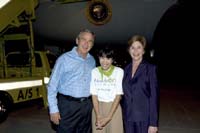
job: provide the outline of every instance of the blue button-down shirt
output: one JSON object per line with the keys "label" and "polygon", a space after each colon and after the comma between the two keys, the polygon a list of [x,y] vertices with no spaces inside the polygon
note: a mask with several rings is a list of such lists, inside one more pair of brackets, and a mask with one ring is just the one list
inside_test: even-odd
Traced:
{"label": "blue button-down shirt", "polygon": [[72,50],[60,56],[57,60],[51,75],[50,80],[48,86],[48,101],[50,112],[51,113],[59,112],[57,104],[57,99],[56,97],[58,92],[62,94],[67,95],[74,97],[87,97],[91,94],[90,93],[89,89],[91,77],[91,70],[96,66],[95,61],[93,57],[89,54],[88,53],[86,59],[84,59],[78,54],[76,48],[78,47],[74,47]]}

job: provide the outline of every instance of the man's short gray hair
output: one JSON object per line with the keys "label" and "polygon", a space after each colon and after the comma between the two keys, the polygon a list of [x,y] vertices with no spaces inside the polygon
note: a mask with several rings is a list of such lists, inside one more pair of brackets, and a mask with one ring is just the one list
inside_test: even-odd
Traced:
{"label": "man's short gray hair", "polygon": [[93,37],[95,37],[95,33],[88,29],[83,29],[79,32],[78,37],[79,38],[81,34],[87,32],[85,33],[89,33],[93,35]]}

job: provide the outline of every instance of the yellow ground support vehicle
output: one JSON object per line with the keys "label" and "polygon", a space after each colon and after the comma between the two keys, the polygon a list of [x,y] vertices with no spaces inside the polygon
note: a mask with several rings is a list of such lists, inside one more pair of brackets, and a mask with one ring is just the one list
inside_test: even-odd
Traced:
{"label": "yellow ground support vehicle", "polygon": [[[1,0],[0,5],[0,123],[7,118],[9,110],[10,110],[13,104],[18,103],[24,102],[39,98],[43,99],[44,106],[47,107],[46,88],[51,71],[56,59],[55,55],[49,52],[39,51],[35,51],[33,33],[32,22],[35,18],[35,8],[38,4],[38,0]],[[14,45],[15,49],[11,49]],[[1,4],[5,2],[2,6]],[[25,29],[22,28],[25,27]]]}
{"label": "yellow ground support vehicle", "polygon": [[[0,121],[1,121],[5,120],[8,115],[8,113],[11,108],[13,104],[23,102],[29,101],[35,99],[42,98],[43,100],[44,106],[47,107],[46,86],[48,82],[50,74],[57,57],[53,54],[49,52],[41,51],[23,51],[8,52],[6,55],[4,49],[1,49],[0,72]],[[12,33],[12,37],[8,38],[13,40],[18,36],[19,38],[19,34],[13,35]],[[29,38],[28,36],[24,35],[23,34],[25,40]],[[18,42],[15,39],[14,43]],[[5,41],[6,42],[5,38],[4,39],[4,43]],[[7,44],[5,42],[4,46]]]}
{"label": "yellow ground support vehicle", "polygon": [[46,84],[48,83],[50,72],[51,74],[51,68],[56,60],[56,56],[48,52],[42,52],[36,51],[35,54],[36,59],[36,63],[35,67],[31,66],[34,69],[30,70],[31,67],[30,64],[26,64],[29,62],[22,62],[19,60],[23,59],[18,57],[23,57],[28,59],[30,54],[29,53],[25,53],[28,56],[24,56],[24,53],[23,54],[19,52],[15,52],[9,53],[6,59],[7,63],[6,68],[5,66],[4,71],[2,65],[0,68],[0,117],[0,121],[1,121],[5,120],[13,104],[23,102],[30,101],[30,100],[42,98],[45,107],[47,107],[46,88]]}

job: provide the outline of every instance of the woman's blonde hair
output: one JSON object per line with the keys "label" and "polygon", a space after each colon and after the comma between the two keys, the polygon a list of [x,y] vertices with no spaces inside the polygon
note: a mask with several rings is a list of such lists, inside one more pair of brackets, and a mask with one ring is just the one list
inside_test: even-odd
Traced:
{"label": "woman's blonde hair", "polygon": [[146,40],[144,36],[139,35],[135,35],[131,37],[128,41],[128,50],[134,42],[139,41],[142,45],[144,48],[145,50],[146,44]]}

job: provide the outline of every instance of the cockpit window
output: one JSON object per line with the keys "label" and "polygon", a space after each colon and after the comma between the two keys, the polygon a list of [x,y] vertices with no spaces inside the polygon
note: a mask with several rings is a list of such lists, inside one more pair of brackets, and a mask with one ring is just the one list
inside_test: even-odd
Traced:
{"label": "cockpit window", "polygon": [[8,54],[7,57],[7,65],[9,66],[13,66],[17,67],[26,66],[30,65],[29,57],[30,56],[25,53],[23,54],[16,53],[12,53],[14,54]]}

